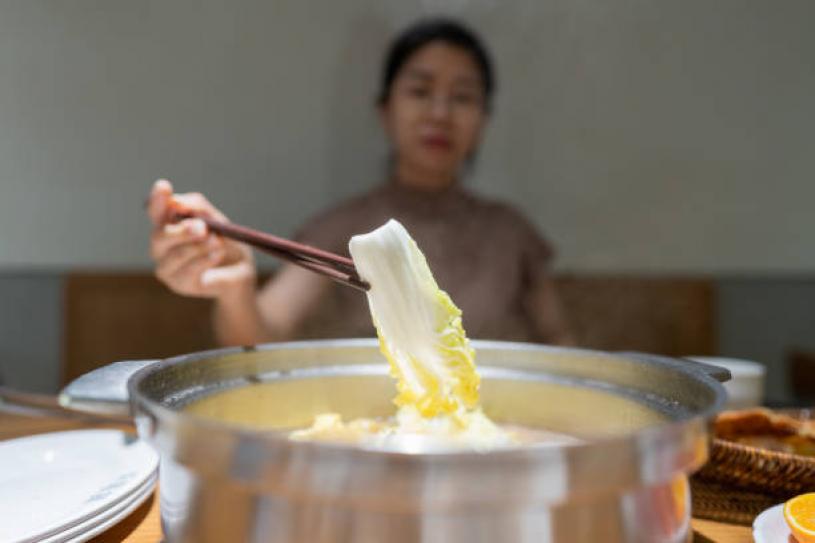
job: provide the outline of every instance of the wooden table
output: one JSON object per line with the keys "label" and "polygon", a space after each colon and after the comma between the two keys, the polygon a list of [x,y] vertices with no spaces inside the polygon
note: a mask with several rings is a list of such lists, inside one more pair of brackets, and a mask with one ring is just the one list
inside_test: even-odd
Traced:
{"label": "wooden table", "polygon": [[[157,492],[124,520],[104,533],[91,540],[91,543],[156,543],[162,540]],[[115,427],[117,426],[95,424],[79,420],[70,420],[14,415],[0,412],[0,440],[41,433],[74,429]],[[714,542],[719,543],[749,543],[753,541],[751,528],[698,519],[692,519],[692,525],[694,532],[694,543]]]}

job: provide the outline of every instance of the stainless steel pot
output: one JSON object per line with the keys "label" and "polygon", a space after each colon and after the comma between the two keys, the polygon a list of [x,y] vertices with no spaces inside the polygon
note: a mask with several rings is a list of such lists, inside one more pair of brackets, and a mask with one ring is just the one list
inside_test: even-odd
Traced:
{"label": "stainless steel pot", "polygon": [[552,446],[540,444],[487,452],[434,452],[386,451],[354,446],[287,440],[286,431],[309,425],[316,414],[330,410],[348,417],[389,415],[395,388],[374,339],[287,343],[196,353],[157,362],[118,363],[83,376],[62,393],[63,406],[109,412],[121,409],[128,398],[140,435],[160,451],[161,518],[168,542],[378,543],[527,542],[677,542],[689,539],[690,499],[686,476],[706,461],[709,418],[724,404],[727,370],[688,361],[631,353],[618,354],[513,343],[475,341],[485,412],[498,422],[568,433],[586,439],[581,444]]}

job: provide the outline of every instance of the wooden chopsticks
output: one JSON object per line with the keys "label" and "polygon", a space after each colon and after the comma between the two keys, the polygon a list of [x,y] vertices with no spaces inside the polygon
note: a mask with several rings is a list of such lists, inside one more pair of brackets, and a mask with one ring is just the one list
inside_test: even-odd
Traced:
{"label": "wooden chopsticks", "polygon": [[188,218],[196,218],[202,220],[210,230],[224,237],[245,243],[279,258],[328,277],[337,282],[364,291],[370,290],[370,285],[359,277],[353,262],[350,258],[345,257],[240,225],[212,219],[192,211],[178,209],[172,211],[170,218],[173,223]]}

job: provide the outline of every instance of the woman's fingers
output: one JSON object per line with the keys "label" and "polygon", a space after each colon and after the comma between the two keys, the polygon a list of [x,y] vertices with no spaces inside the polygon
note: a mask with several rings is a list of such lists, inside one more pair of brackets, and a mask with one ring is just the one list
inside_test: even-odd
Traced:
{"label": "woman's fingers", "polygon": [[254,275],[253,263],[243,260],[230,265],[212,267],[204,270],[200,277],[200,286],[207,291],[214,292],[223,291],[227,289],[232,285]]}
{"label": "woman's fingers", "polygon": [[[166,224],[154,231],[151,238],[151,256],[156,261],[163,259],[167,253],[176,247],[181,245],[205,240],[208,236],[207,228],[204,222],[199,219],[186,219],[176,223]],[[215,239],[213,235],[210,239]]]}
{"label": "woman's fingers", "polygon": [[195,193],[174,194],[172,184],[164,179],[159,179],[154,183],[149,196],[147,212],[151,220],[156,227],[160,227],[167,222],[173,203],[177,203],[180,207],[214,219],[227,220],[226,216],[222,213],[204,196],[200,193]]}
{"label": "woman's fingers", "polygon": [[161,280],[179,294],[203,297],[216,297],[222,293],[227,292],[236,284],[254,277],[254,266],[251,261],[243,260],[227,265],[221,265],[225,258],[225,249],[217,249],[207,255],[191,258],[182,266]]}
{"label": "woman's fingers", "polygon": [[165,218],[169,202],[172,197],[173,189],[169,181],[162,179],[158,179],[154,184],[151,190],[148,202],[148,215],[155,226],[158,226],[165,222]]}
{"label": "woman's fingers", "polygon": [[164,256],[158,261],[156,269],[156,275],[160,278],[168,281],[172,279],[192,261],[202,258],[206,258],[214,265],[220,263],[224,255],[224,250],[223,245],[217,238],[211,237],[205,241],[186,243],[175,246],[168,250]]}
{"label": "woman's fingers", "polygon": [[210,218],[224,221],[228,220],[225,215],[218,210],[215,206],[211,204],[207,198],[200,193],[186,193],[182,194],[176,194],[173,198],[183,207],[202,214]]}
{"label": "woman's fingers", "polygon": [[194,296],[210,296],[214,293],[203,287],[201,281],[202,275],[208,270],[212,268],[215,264],[210,254],[193,258],[189,260],[182,266],[162,279],[171,288],[177,292],[182,294]]}

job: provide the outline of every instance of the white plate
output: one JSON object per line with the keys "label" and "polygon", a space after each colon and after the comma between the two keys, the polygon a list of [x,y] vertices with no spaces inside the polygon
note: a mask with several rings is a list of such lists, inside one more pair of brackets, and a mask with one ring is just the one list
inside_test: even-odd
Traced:
{"label": "white plate", "polygon": [[753,523],[753,534],[755,543],[796,543],[783,516],[783,511],[784,503],[774,506],[764,511],[757,516]]}
{"label": "white plate", "polygon": [[131,496],[155,474],[158,462],[157,454],[146,444],[121,431],[113,430],[83,430],[45,434],[0,442],[0,520],[0,542],[28,543],[54,536],[97,516]]}
{"label": "white plate", "polygon": [[138,490],[107,510],[69,529],[43,541],[40,543],[80,543],[86,541],[108,529],[125,518],[141,505],[145,500],[151,496],[155,488],[157,478],[155,474],[143,484]]}

